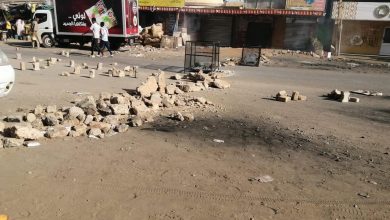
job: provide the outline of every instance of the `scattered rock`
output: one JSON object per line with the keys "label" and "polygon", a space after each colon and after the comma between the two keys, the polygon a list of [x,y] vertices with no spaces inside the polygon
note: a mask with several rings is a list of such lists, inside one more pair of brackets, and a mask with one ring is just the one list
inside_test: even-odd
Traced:
{"label": "scattered rock", "polygon": [[183,113],[182,115],[185,121],[191,122],[195,120],[193,119],[195,119],[193,114],[191,113]]}
{"label": "scattered rock", "polygon": [[23,139],[9,138],[5,138],[3,141],[3,147],[6,148],[20,147],[23,146],[24,142],[24,140]]}
{"label": "scattered rock", "polygon": [[0,122],[0,133],[2,133],[3,132],[5,128],[5,124],[2,122]]}
{"label": "scattered rock", "polygon": [[63,73],[59,74],[59,76],[63,76],[66,77],[70,76],[70,73],[65,71],[66,72],[61,72]]}
{"label": "scattered rock", "polygon": [[84,124],[89,125],[93,120],[94,119],[92,115],[87,115],[84,121]]}
{"label": "scattered rock", "polygon": [[301,94],[297,91],[295,91],[292,93],[291,100],[296,101],[300,100],[299,99],[299,95]]}
{"label": "scattered rock", "polygon": [[88,135],[92,136],[99,137],[103,134],[101,130],[97,128],[92,128],[88,131]]}
{"label": "scattered rock", "polygon": [[98,63],[97,66],[97,70],[100,71],[103,69],[103,63]]}
{"label": "scattered rock", "polygon": [[215,79],[212,83],[212,86],[219,89],[226,89],[231,87],[231,85],[227,82],[219,79]]}
{"label": "scattered rock", "polygon": [[59,124],[59,121],[55,115],[51,113],[50,113],[46,115],[45,116],[45,117],[43,121],[43,124],[46,126],[55,126]]}
{"label": "scattered rock", "polygon": [[40,115],[44,113],[44,107],[40,105],[37,105],[34,110],[34,114],[36,115]]}
{"label": "scattered rock", "polygon": [[72,126],[72,128],[69,134],[69,136],[74,137],[78,137],[86,135],[87,131],[87,126],[83,124],[78,125]]}
{"label": "scattered rock", "polygon": [[281,97],[277,97],[277,101],[283,102],[287,102],[291,101],[291,97],[287,96],[279,96]]}
{"label": "scattered rock", "polygon": [[94,97],[93,96],[89,96],[84,99],[76,104],[77,107],[79,107],[84,110],[85,113],[91,115],[96,115],[97,113],[96,102]]}
{"label": "scattered rock", "polygon": [[96,71],[93,69],[91,69],[89,72],[89,78],[93,79],[94,77],[95,79]]}
{"label": "scattered rock", "polygon": [[43,138],[44,136],[42,132],[38,130],[31,127],[23,126],[16,125],[9,128],[5,129],[4,133],[9,137],[14,138],[20,139],[35,140]]}
{"label": "scattered rock", "polygon": [[195,101],[202,104],[206,104],[207,100],[205,98],[201,97],[197,97],[196,99],[195,97]]}
{"label": "scattered rock", "polygon": [[181,121],[185,121],[185,119],[182,114],[183,113],[177,112],[176,112],[170,115],[170,117],[171,119]]}
{"label": "scattered rock", "polygon": [[26,69],[26,63],[24,62],[20,62],[20,69],[21,71],[25,71]]}
{"label": "scattered rock", "polygon": [[130,123],[132,127],[139,127],[143,125],[143,121],[141,117],[139,116],[137,116],[131,119],[131,123]]}
{"label": "scattered rock", "polygon": [[132,102],[131,113],[135,115],[139,115],[145,113],[145,112],[149,112],[150,110],[145,104],[145,103],[139,100],[133,100]]}
{"label": "scattered rock", "polygon": [[167,86],[166,87],[166,93],[170,95],[174,95],[175,93],[176,86],[172,84],[171,84]]}
{"label": "scattered rock", "polygon": [[129,113],[129,109],[128,105],[124,104],[115,104],[111,105],[111,108],[114,114],[117,115],[128,115]]}
{"label": "scattered rock", "polygon": [[57,112],[57,106],[55,105],[50,105],[52,106],[47,106],[46,111],[48,113],[53,113]]}
{"label": "scattered rock", "polygon": [[35,121],[36,119],[36,115],[32,113],[28,113],[27,115],[26,113],[25,120],[25,121],[31,123]]}
{"label": "scattered rock", "polygon": [[33,70],[35,71],[39,71],[40,69],[40,63],[38,62],[34,62],[33,65]]}
{"label": "scattered rock", "polygon": [[120,133],[122,133],[126,132],[129,128],[129,126],[125,124],[121,124],[117,126],[116,127],[116,131]]}
{"label": "scattered rock", "polygon": [[93,121],[95,122],[91,122],[89,126],[91,128],[95,128],[99,129],[105,133],[107,133],[111,128],[112,127],[111,124],[110,124],[103,122],[99,122]]}
{"label": "scattered rock", "polygon": [[302,101],[306,101],[307,100],[307,96],[301,95],[299,95],[298,98],[298,100]]}
{"label": "scattered rock", "polygon": [[161,94],[165,94],[165,90],[167,85],[166,86],[165,72],[161,71],[159,71],[159,73],[157,77],[158,79],[158,90]]}
{"label": "scattered rock", "polygon": [[68,134],[71,132],[65,126],[57,125],[58,126],[51,127],[46,134],[46,137],[51,139],[56,138],[62,138],[68,136]]}
{"label": "scattered rock", "polygon": [[83,116],[85,117],[85,115],[83,109],[82,109],[78,107],[75,106],[71,107],[68,111],[68,115],[67,113],[66,119],[77,119]]}
{"label": "scattered rock", "polygon": [[158,86],[156,78],[153,76],[149,76],[147,79],[147,81],[137,88],[137,90],[142,97],[149,97],[158,90]]}
{"label": "scattered rock", "polygon": [[172,79],[176,80],[180,80],[184,77],[182,75],[178,74],[174,75],[176,76],[172,76]]}

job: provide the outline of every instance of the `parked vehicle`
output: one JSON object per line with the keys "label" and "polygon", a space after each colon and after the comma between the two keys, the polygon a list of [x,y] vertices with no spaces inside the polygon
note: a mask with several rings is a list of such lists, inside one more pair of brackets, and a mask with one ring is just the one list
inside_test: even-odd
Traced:
{"label": "parked vehicle", "polygon": [[0,50],[0,97],[2,97],[8,95],[12,89],[15,81],[15,73],[13,67],[9,64],[7,56]]}
{"label": "parked vehicle", "polygon": [[138,0],[53,0],[54,9],[37,10],[32,18],[39,18],[39,29],[38,34],[41,38],[44,47],[51,47],[57,44],[61,46],[66,46],[71,43],[79,43],[81,46],[91,41],[92,34],[90,33],[91,19],[96,18],[98,23],[104,21],[109,30],[111,38],[109,40],[113,48],[119,48],[121,44],[130,39],[138,36],[138,23],[139,19],[138,4]]}

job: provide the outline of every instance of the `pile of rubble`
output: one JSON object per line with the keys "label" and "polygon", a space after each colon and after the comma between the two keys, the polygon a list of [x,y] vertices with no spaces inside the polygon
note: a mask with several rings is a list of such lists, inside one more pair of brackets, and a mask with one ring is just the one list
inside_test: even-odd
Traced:
{"label": "pile of rubble", "polygon": [[342,102],[343,103],[353,102],[357,103],[360,102],[360,99],[356,97],[351,97],[350,94],[352,94],[348,91],[342,91],[335,89],[330,93],[326,96],[330,99]]}
{"label": "pile of rubble", "polygon": [[297,101],[306,101],[307,99],[307,97],[303,95],[302,94],[301,96],[299,91],[293,91],[291,96],[289,96],[287,92],[283,90],[284,91],[279,91],[276,95],[275,99],[278,101],[282,102]]}
{"label": "pile of rubble", "polygon": [[159,73],[149,76],[143,84],[137,88],[137,95],[131,95],[126,93],[114,94],[104,92],[98,97],[89,96],[76,102],[73,106],[58,108],[54,105],[45,107],[40,105],[22,115],[4,117],[0,123],[0,148],[16,147],[29,144],[29,141],[39,140],[45,138],[57,138],[87,136],[90,138],[99,139],[119,133],[126,132],[130,126],[137,127],[149,122],[153,122],[155,118],[160,110],[173,110],[176,112],[168,117],[172,119],[180,121],[194,121],[194,115],[190,113],[186,113],[177,111],[186,107],[206,108],[215,104],[202,97],[190,97],[182,94],[189,92],[193,92],[207,89],[211,86],[217,88],[229,88],[230,84],[220,79],[221,75],[216,74],[206,75],[202,73],[196,73],[185,76],[187,81],[183,80],[179,75],[175,76],[179,81],[175,84],[171,84],[167,85],[164,72],[160,71]]}
{"label": "pile of rubble", "polygon": [[141,40],[143,45],[148,45],[156,47],[159,47],[161,42],[161,40],[164,34],[163,28],[163,24],[161,23],[157,23],[159,24],[153,24],[152,26],[146,27],[144,28],[140,34],[140,40]]}

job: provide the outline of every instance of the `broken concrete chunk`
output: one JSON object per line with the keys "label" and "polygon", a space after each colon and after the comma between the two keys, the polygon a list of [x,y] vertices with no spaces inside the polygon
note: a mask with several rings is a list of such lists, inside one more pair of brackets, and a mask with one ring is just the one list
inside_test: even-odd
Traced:
{"label": "broken concrete chunk", "polygon": [[43,120],[43,124],[46,126],[55,126],[59,124],[59,121],[55,115],[51,113],[47,114],[46,114],[44,119]]}
{"label": "broken concrete chunk", "polygon": [[206,104],[207,100],[203,97],[198,97],[194,99],[196,100],[195,101],[202,104]]}
{"label": "broken concrete chunk", "polygon": [[307,96],[301,95],[299,95],[298,98],[298,100],[302,101],[306,101],[307,100]]}
{"label": "broken concrete chunk", "polygon": [[95,79],[96,71],[93,69],[91,69],[89,74],[89,78],[93,79],[94,77]]}
{"label": "broken concrete chunk", "polygon": [[227,82],[219,79],[215,79],[212,83],[212,86],[219,89],[226,89],[231,87],[230,83]]}
{"label": "broken concrete chunk", "polygon": [[169,117],[174,120],[183,121],[185,121],[185,119],[182,114],[181,112],[176,112],[172,114],[169,116]]}
{"label": "broken concrete chunk", "polygon": [[161,71],[159,71],[159,73],[157,77],[158,79],[158,90],[161,94],[165,94],[165,90],[167,85],[166,86],[165,72]]}
{"label": "broken concrete chunk", "polygon": [[82,74],[81,73],[81,66],[76,66],[74,69],[73,74],[78,75]]}
{"label": "broken concrete chunk", "polygon": [[291,97],[287,96],[279,96],[281,97],[277,97],[277,101],[283,102],[287,102],[291,101]]}
{"label": "broken concrete chunk", "polygon": [[103,63],[98,63],[97,66],[97,70],[100,71],[103,69]]}
{"label": "broken concrete chunk", "polygon": [[77,119],[80,115],[84,115],[84,113],[83,109],[82,109],[78,107],[75,106],[71,107],[68,111],[68,115],[67,113],[66,119]]}
{"label": "broken concrete chunk", "polygon": [[128,105],[124,104],[113,104],[110,106],[112,110],[115,115],[128,115],[129,113],[129,109]]}
{"label": "broken concrete chunk", "polygon": [[158,90],[158,86],[156,78],[153,76],[149,76],[146,81],[146,82],[142,84],[142,85],[137,88],[138,93],[143,97],[149,97]]}
{"label": "broken concrete chunk", "polygon": [[167,86],[166,87],[166,93],[170,95],[174,95],[175,93],[176,86],[172,84],[171,84]]}
{"label": "broken concrete chunk", "polygon": [[33,65],[33,70],[35,71],[39,71],[40,69],[40,63],[38,62],[34,62]]}
{"label": "broken concrete chunk", "polygon": [[5,128],[5,124],[2,122],[0,122],[0,133],[2,133],[3,132]]}
{"label": "broken concrete chunk", "polygon": [[71,60],[69,66],[72,68],[76,67],[75,66],[75,61],[73,60]]}
{"label": "broken concrete chunk", "polygon": [[26,69],[26,63],[24,62],[20,62],[20,69],[21,71],[25,71]]}
{"label": "broken concrete chunk", "polygon": [[40,105],[37,105],[34,110],[34,114],[36,115],[40,115],[44,113],[44,107]]}
{"label": "broken concrete chunk", "polygon": [[99,137],[103,134],[101,130],[97,128],[92,128],[88,131],[88,135],[92,136]]}
{"label": "broken concrete chunk", "polygon": [[195,120],[193,119],[195,119],[193,114],[191,113],[183,113],[182,115],[185,121],[191,122]]}

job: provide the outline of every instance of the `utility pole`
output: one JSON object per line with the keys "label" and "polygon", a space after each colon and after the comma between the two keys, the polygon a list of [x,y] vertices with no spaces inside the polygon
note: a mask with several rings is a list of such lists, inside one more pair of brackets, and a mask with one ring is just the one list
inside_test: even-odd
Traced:
{"label": "utility pole", "polygon": [[339,0],[338,7],[338,37],[337,48],[336,55],[339,56],[341,51],[342,34],[343,26],[343,11],[344,9],[343,4],[343,0]]}

